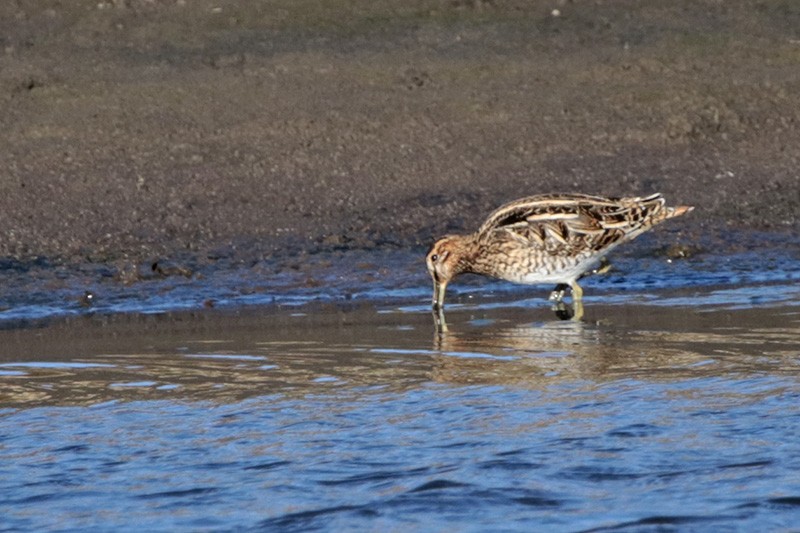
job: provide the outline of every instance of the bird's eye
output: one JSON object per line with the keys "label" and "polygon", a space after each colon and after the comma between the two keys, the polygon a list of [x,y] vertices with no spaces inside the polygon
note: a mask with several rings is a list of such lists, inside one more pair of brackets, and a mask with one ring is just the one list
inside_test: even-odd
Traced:
{"label": "bird's eye", "polygon": [[436,262],[438,260],[438,256],[437,254],[433,254],[431,257],[431,261],[434,262]]}

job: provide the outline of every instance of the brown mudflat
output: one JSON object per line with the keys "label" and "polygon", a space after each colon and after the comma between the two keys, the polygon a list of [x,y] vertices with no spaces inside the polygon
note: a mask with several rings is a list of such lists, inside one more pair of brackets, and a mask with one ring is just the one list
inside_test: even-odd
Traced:
{"label": "brown mudflat", "polygon": [[559,191],[612,195],[638,195],[662,191],[671,203],[698,206],[680,228],[701,233],[706,226],[797,227],[800,202],[800,97],[796,75],[800,60],[800,7],[793,2],[589,2],[467,1],[243,2],[120,0],[33,1],[0,4],[0,258],[52,257],[70,263],[103,263],[124,274],[142,259],[191,257],[195,261],[275,259],[320,250],[426,245],[438,234],[469,229],[497,205],[522,195]]}

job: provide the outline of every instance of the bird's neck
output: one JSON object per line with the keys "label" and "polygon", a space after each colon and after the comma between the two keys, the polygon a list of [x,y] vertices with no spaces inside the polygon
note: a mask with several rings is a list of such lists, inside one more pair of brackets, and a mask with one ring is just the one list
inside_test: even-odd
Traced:
{"label": "bird's neck", "polygon": [[482,262],[478,260],[481,250],[478,240],[478,234],[458,235],[458,252],[459,260],[457,268],[459,273],[487,274],[482,269]]}
{"label": "bird's neck", "polygon": [[492,277],[502,277],[498,271],[498,267],[501,263],[498,262],[498,257],[504,257],[505,253],[501,246],[501,242],[481,240],[478,233],[464,236],[462,262],[465,265],[462,271]]}

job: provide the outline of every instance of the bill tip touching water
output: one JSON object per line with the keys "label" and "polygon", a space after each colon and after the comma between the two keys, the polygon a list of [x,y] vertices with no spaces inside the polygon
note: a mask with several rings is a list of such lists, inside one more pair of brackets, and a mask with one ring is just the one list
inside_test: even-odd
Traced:
{"label": "bill tip touching water", "polygon": [[567,288],[571,289],[573,303],[579,306],[583,292],[577,281],[592,271],[614,248],[634,238],[667,219],[683,215],[693,210],[692,206],[668,207],[660,192],[649,196],[611,198],[578,194],[546,194],[522,198],[503,205],[491,213],[475,233],[464,235],[447,235],[435,242],[426,257],[427,267],[433,281],[433,309],[439,311],[443,310],[446,288],[449,282],[462,273],[478,274],[523,284],[556,284],[550,299],[560,302]]}

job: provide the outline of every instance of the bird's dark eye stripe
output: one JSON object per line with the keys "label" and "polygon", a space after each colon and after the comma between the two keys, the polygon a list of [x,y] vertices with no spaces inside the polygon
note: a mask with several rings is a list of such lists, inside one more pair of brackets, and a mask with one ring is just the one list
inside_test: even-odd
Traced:
{"label": "bird's dark eye stripe", "polygon": [[435,262],[436,261],[438,260],[438,256],[437,254],[433,254],[431,257],[431,261]]}

